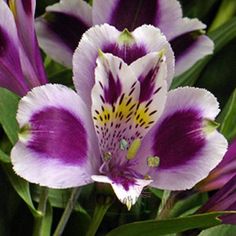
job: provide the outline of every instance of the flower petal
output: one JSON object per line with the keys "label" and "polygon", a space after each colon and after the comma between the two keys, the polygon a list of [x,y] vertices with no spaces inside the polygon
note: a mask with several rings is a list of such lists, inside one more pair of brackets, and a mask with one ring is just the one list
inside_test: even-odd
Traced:
{"label": "flower petal", "polygon": [[100,157],[94,156],[99,154],[96,139],[89,111],[86,106],[77,94],[73,91],[64,86],[48,84],[34,89],[21,99],[17,115],[17,119],[21,129],[18,142],[13,149],[11,155],[14,170],[21,176],[31,182],[54,188],[65,188],[87,184],[91,181],[90,175],[96,173],[100,162]]}
{"label": "flower petal", "polygon": [[52,58],[56,61],[68,67],[72,67],[72,57],[73,53],[77,46],[80,40],[82,35],[92,24],[92,12],[91,8],[85,1],[81,0],[61,0],[60,2],[46,8],[46,12],[45,16],[37,19],[36,24],[36,31],[38,36],[40,47]]}
{"label": "flower petal", "polygon": [[[177,36],[171,40],[170,39],[170,43],[174,52],[175,57],[176,61],[176,66],[175,75],[177,76],[179,75],[188,69],[192,66],[200,59],[208,55],[213,53],[214,45],[213,41],[209,38],[196,30],[197,31],[183,32],[178,36]],[[189,19],[186,19],[186,23],[187,21],[191,26],[191,22]],[[200,21],[199,24],[200,26]]]}
{"label": "flower petal", "polygon": [[22,52],[21,61],[24,73],[26,78],[27,78],[31,88],[44,84],[47,82],[46,76],[43,65],[38,45],[37,39],[35,33],[34,24],[35,0],[10,0],[10,5],[14,13],[19,39],[21,43],[22,47]]}
{"label": "flower petal", "polygon": [[194,187],[199,191],[203,191],[201,192],[209,191],[222,188],[235,174],[236,172],[236,140],[234,140],[229,146],[229,147],[223,159],[217,167],[211,171],[208,177],[200,182]]}
{"label": "flower petal", "polygon": [[99,182],[112,184],[111,185],[117,197],[121,202],[122,203],[126,205],[129,211],[131,209],[132,205],[134,205],[138,199],[144,187],[148,186],[152,181],[153,180],[147,180],[135,179],[135,183],[133,185],[129,185],[129,189],[125,189],[123,185],[115,182],[106,176],[98,175],[93,175],[92,178],[94,181]]}
{"label": "flower petal", "polygon": [[167,91],[166,76],[167,78],[165,57],[159,53],[150,53],[129,66],[121,59],[110,54],[102,54],[97,61],[97,66],[95,70],[95,84],[92,91],[92,111],[94,122],[100,145],[100,150],[102,155],[108,152],[112,155],[118,155],[120,147],[120,142],[123,138],[129,147],[136,138],[141,139],[161,115],[165,104]]}
{"label": "flower petal", "polygon": [[207,55],[212,53],[213,49],[213,43],[209,38],[195,32],[205,28],[206,26],[197,19],[193,19],[183,18],[181,6],[177,0],[158,0],[140,1],[138,5],[136,1],[116,0],[95,0],[93,8],[93,20],[94,24],[108,23],[114,26],[121,31],[125,28],[127,28],[131,31],[144,24],[151,24],[161,29],[161,30],[170,42],[170,43],[176,56],[176,75],[180,74],[192,66],[197,61]]}
{"label": "flower petal", "polygon": [[20,46],[18,38],[17,33],[15,22],[12,14],[10,10],[5,2],[1,1],[0,4],[0,86],[8,89],[16,93],[21,96],[25,95],[29,89],[27,84],[24,80],[23,74],[21,68],[20,58],[19,54],[19,50],[18,50]]}
{"label": "flower petal", "polygon": [[[169,92],[165,109],[159,121],[144,138],[139,155],[140,162],[139,167],[143,172],[148,174],[154,179],[153,186],[164,189],[179,190],[189,189],[202,179],[207,176],[212,169],[221,161],[227,148],[227,141],[222,135],[215,130],[208,132],[205,130],[204,123],[207,120],[214,120],[219,111],[217,102],[214,96],[210,93],[203,89],[191,88],[186,87],[173,90]],[[159,165],[148,169],[148,164],[145,168],[145,159],[141,158],[150,156],[158,157],[160,161]]]}
{"label": "flower petal", "polygon": [[[236,211],[236,175],[234,175],[225,186],[224,186],[213,195],[206,203],[206,204],[201,207],[197,212],[197,213],[201,213],[215,211]],[[236,214],[234,213],[235,214],[230,214],[221,216],[220,218],[224,224],[236,224]]]}
{"label": "flower petal", "polygon": [[83,99],[89,104],[91,104],[91,100],[90,96],[91,90],[94,84],[94,72],[96,65],[96,59],[98,55],[98,49],[101,49],[103,52],[110,53],[121,58],[128,64],[130,64],[139,58],[151,52],[165,51],[167,66],[168,75],[167,81],[170,83],[174,73],[174,62],[173,53],[167,41],[157,28],[145,25],[136,29],[135,31],[131,32],[126,31],[122,32],[118,31],[114,27],[104,24],[105,25],[92,27],[83,36],[74,54],[73,61],[74,82],[76,89]]}

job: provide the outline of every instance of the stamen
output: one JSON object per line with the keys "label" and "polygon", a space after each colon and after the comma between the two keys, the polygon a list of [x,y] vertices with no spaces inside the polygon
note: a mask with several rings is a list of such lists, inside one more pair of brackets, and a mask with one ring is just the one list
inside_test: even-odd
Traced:
{"label": "stamen", "polygon": [[112,156],[111,152],[105,152],[103,156],[104,161],[109,161],[112,157]]}
{"label": "stamen", "polygon": [[145,181],[146,180],[151,180],[152,179],[150,175],[146,174],[144,176]]}
{"label": "stamen", "polygon": [[149,156],[147,159],[147,165],[150,167],[158,167],[160,163],[160,158],[156,156]]}
{"label": "stamen", "polygon": [[128,149],[128,142],[124,139],[123,138],[120,142],[120,149],[123,150],[123,151]]}
{"label": "stamen", "polygon": [[132,206],[132,199],[129,195],[127,198],[124,198],[123,203],[124,204],[127,206],[129,212]]}
{"label": "stamen", "polygon": [[141,145],[141,140],[138,138],[134,140],[131,144],[128,150],[127,154],[127,158],[128,160],[132,160],[136,155]]}

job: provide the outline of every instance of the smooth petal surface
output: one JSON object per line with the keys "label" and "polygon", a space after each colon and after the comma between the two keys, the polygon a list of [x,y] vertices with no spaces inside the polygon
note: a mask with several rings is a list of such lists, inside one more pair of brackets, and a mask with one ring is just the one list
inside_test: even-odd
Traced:
{"label": "smooth petal surface", "polygon": [[220,163],[215,169],[210,172],[209,176],[198,184],[197,184],[195,188],[200,191],[204,192],[222,188],[235,174],[236,172],[236,140],[234,140],[229,146],[229,147],[223,159]]}
{"label": "smooth petal surface", "polygon": [[[163,189],[176,190],[182,190],[191,188],[198,182],[209,174],[209,173],[222,159],[227,147],[227,141],[222,135],[215,130],[210,132],[205,132],[205,120],[214,120],[219,111],[216,99],[211,93],[203,89],[185,87],[170,91],[167,98],[166,106],[161,118],[145,137],[138,157],[139,161],[139,170],[153,178],[152,186]],[[150,156],[158,157],[160,160],[159,166],[148,168],[147,160],[144,160]]]}
{"label": "smooth petal surface", "polygon": [[170,84],[174,73],[174,60],[173,53],[166,39],[156,27],[145,25],[136,29],[132,32],[125,31],[121,32],[111,26],[105,24],[100,26],[96,26],[88,30],[83,36],[74,54],[73,61],[74,82],[76,89],[82,98],[89,104],[91,104],[91,97],[90,99],[91,90],[94,84],[94,72],[96,65],[96,57],[97,59],[99,49],[106,53],[110,53],[121,58],[128,64],[130,64],[139,58],[151,52],[156,52],[163,51],[166,56],[167,68],[167,80]]}
{"label": "smooth petal surface", "polygon": [[96,173],[100,161],[96,139],[89,111],[86,106],[77,94],[72,90],[60,85],[53,85],[49,84],[34,89],[21,99],[17,115],[17,119],[21,129],[18,142],[13,149],[11,155],[14,170],[19,175],[31,182],[54,188],[65,188],[83,185],[92,181],[90,175]]}
{"label": "smooth petal surface", "polygon": [[148,186],[152,181],[150,180],[146,180],[136,179],[134,184],[131,187],[130,185],[128,190],[123,187],[124,186],[120,184],[111,179],[106,176],[98,175],[93,175],[92,178],[94,181],[99,182],[112,184],[111,185],[117,197],[121,202],[127,206],[128,210],[130,210],[132,205],[134,205],[138,199],[144,187]]}
{"label": "smooth petal surface", "polygon": [[10,0],[10,5],[14,14],[15,19],[17,28],[18,36],[22,46],[21,51],[21,62],[25,78],[27,79],[29,84],[31,88],[47,83],[47,81],[39,49],[34,27],[34,20],[35,4],[36,4],[35,0]]}
{"label": "smooth petal surface", "polygon": [[21,96],[25,95],[29,88],[27,84],[24,80],[23,73],[22,73],[20,60],[19,51],[20,44],[18,39],[16,27],[13,15],[5,2],[0,1],[0,86],[8,89],[16,93]]}
{"label": "smooth petal surface", "polygon": [[197,19],[193,19],[183,18],[181,6],[177,0],[152,0],[135,2],[137,1],[115,0],[95,0],[93,6],[93,20],[94,24],[108,23],[114,26],[121,31],[125,28],[127,28],[131,31],[144,24],[151,24],[161,29],[161,30],[170,42],[176,57],[176,75],[180,74],[192,66],[197,61],[207,55],[212,53],[213,49],[213,43],[209,38],[198,33],[198,31],[204,29],[206,26]]}
{"label": "smooth petal surface", "polygon": [[61,0],[60,2],[46,8],[46,14],[42,17],[37,19],[36,24],[36,30],[38,37],[40,45],[45,52],[52,58],[56,61],[68,67],[72,67],[72,57],[73,53],[77,46],[80,40],[82,35],[92,24],[92,9],[85,1],[81,0]]}

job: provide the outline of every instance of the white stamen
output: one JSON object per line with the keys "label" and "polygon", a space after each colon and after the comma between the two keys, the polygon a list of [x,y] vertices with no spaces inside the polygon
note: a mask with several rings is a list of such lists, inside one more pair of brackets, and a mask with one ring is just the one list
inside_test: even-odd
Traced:
{"label": "white stamen", "polygon": [[123,150],[123,151],[128,149],[128,142],[124,139],[123,138],[120,142],[120,149]]}

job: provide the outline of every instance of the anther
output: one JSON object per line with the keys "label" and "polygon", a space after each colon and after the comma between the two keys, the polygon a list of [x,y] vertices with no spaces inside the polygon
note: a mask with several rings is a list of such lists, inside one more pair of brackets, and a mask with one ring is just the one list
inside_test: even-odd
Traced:
{"label": "anther", "polygon": [[128,149],[128,142],[124,139],[123,138],[120,142],[120,149],[123,150],[123,151]]}
{"label": "anther", "polygon": [[160,163],[160,158],[156,156],[149,156],[147,159],[147,165],[150,167],[158,167]]}
{"label": "anther", "polygon": [[112,156],[111,152],[105,152],[103,156],[104,161],[109,161],[112,157]]}

